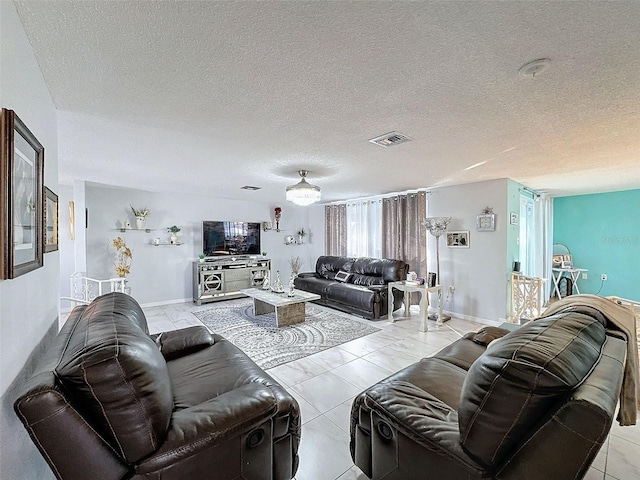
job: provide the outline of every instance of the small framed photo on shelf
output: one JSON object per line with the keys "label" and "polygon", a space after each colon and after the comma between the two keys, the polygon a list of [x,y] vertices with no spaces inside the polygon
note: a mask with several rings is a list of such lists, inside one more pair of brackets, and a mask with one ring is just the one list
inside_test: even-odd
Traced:
{"label": "small framed photo on shelf", "polygon": [[452,248],[469,248],[469,231],[452,231],[446,233],[447,243],[447,247]]}

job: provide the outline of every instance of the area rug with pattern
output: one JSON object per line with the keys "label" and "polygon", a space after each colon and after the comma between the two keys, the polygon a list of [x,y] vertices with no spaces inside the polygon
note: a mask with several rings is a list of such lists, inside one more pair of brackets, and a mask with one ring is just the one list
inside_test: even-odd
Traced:
{"label": "area rug with pattern", "polygon": [[224,302],[210,309],[192,312],[211,332],[221,335],[238,347],[262,368],[267,369],[308,356],[378,331],[379,329],[324,309],[310,303],[306,305],[305,322],[285,327],[276,327],[275,312],[254,317],[252,299],[238,299]]}

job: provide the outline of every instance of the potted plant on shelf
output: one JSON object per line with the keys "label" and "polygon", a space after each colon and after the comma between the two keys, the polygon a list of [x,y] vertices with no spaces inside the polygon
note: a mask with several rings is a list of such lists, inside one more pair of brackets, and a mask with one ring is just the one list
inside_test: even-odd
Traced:
{"label": "potted plant on shelf", "polygon": [[205,258],[205,254],[204,253],[200,253],[202,254],[199,254],[199,259],[201,263],[203,263]]}
{"label": "potted plant on shelf", "polygon": [[130,206],[134,216],[135,216],[136,220],[136,225],[138,229],[143,229],[144,227],[144,223],[147,217],[150,213],[148,209],[146,208],[141,209],[137,209],[132,206]]}
{"label": "potted plant on shelf", "polygon": [[178,234],[181,230],[180,228],[174,225],[175,226],[167,227],[167,232],[171,234],[170,240],[171,244],[177,244],[178,240]]}
{"label": "potted plant on shelf", "polygon": [[306,236],[306,232],[304,228],[300,228],[298,232],[298,238],[299,236],[298,242],[299,244],[303,244],[304,238]]}

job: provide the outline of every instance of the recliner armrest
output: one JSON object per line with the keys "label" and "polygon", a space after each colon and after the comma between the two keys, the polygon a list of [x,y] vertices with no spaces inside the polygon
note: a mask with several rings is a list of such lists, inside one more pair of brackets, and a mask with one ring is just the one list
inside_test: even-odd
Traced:
{"label": "recliner armrest", "polygon": [[136,465],[136,473],[145,474],[162,469],[194,455],[239,434],[249,431],[274,415],[277,410],[277,400],[269,388],[259,383],[248,383],[199,405],[174,412],[165,443],[152,455]]}
{"label": "recliner armrest", "polygon": [[384,381],[364,392],[356,401],[361,400],[365,406],[375,412],[392,427],[428,450],[454,459],[473,471],[480,471],[481,467],[463,451],[461,446],[457,412],[442,401],[425,391],[408,382],[400,381]]}
{"label": "recliner armrest", "polygon": [[320,278],[320,277],[317,273],[313,272],[304,272],[298,274],[297,277],[304,278],[313,278],[315,277]]}
{"label": "recliner armrest", "polygon": [[152,336],[165,359],[168,360],[186,355],[215,344],[215,340],[213,336],[205,326],[194,326],[182,329],[160,333]]}

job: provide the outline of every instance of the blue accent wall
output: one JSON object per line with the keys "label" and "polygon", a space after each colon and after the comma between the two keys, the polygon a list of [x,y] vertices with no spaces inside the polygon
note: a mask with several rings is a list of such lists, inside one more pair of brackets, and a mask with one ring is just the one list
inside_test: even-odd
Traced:
{"label": "blue accent wall", "polygon": [[[603,296],[614,295],[634,300],[640,301],[640,190],[629,190],[619,192],[554,198],[553,241],[567,246],[572,254],[574,267],[588,269],[588,278],[578,280],[581,293],[597,293]],[[608,279],[603,285],[600,278],[603,273],[608,275]]]}

